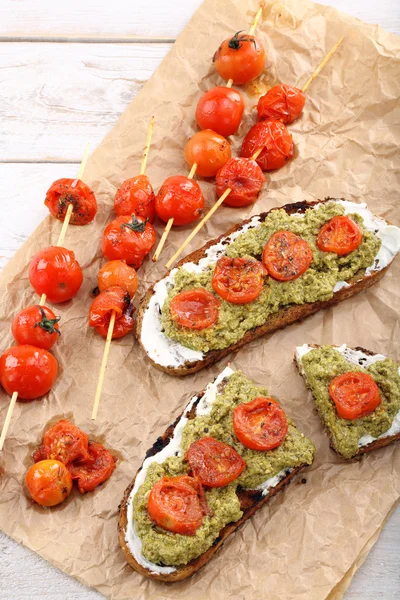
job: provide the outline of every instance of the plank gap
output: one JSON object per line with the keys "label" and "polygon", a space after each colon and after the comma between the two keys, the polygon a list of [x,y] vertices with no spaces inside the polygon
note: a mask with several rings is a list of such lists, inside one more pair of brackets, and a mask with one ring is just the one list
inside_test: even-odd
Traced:
{"label": "plank gap", "polygon": [[105,37],[91,36],[86,36],[71,35],[67,36],[0,36],[0,42],[15,43],[64,43],[75,44],[82,43],[91,44],[95,43],[104,44],[125,44],[129,43],[134,44],[154,44],[167,43],[171,44],[175,42],[176,38],[172,37],[141,37],[135,36],[115,37],[109,36]]}

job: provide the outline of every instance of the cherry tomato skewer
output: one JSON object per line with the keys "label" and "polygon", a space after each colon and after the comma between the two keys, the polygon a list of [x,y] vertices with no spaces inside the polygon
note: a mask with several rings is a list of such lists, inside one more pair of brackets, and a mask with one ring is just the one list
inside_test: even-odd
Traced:
{"label": "cherry tomato skewer", "polygon": [[[248,35],[253,35],[263,11],[264,5],[264,3],[262,3],[259,8],[254,19],[252,24],[248,32]],[[233,79],[229,79],[227,82],[226,87],[231,88],[233,84]]]}

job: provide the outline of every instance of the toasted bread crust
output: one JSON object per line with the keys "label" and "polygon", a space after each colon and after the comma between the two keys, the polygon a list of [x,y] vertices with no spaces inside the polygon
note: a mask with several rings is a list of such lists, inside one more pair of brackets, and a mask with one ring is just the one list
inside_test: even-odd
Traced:
{"label": "toasted bread crust", "polygon": [[[346,283],[350,284],[334,293],[332,298],[328,300],[291,306],[279,311],[262,325],[246,332],[240,340],[224,349],[211,351],[205,354],[202,360],[190,362],[178,367],[165,367],[152,360],[148,355],[141,341],[141,333],[143,317],[154,291],[154,283],[140,302],[137,319],[136,336],[148,359],[157,369],[176,377],[183,377],[197,372],[213,364],[257,338],[266,334],[285,327],[295,322],[300,321],[322,309],[332,306],[368,288],[381,279],[390,265],[383,269],[366,276],[364,272],[359,273]],[[200,248],[179,261],[174,268],[179,267],[188,262],[198,263],[205,255],[206,250],[251,221],[254,216],[242,222],[233,227],[218,238],[211,240]],[[303,212],[312,206],[332,200],[330,197],[324,200],[307,203],[301,202],[290,204],[272,209],[258,215],[263,221],[271,211],[282,208],[289,214]],[[169,275],[169,270],[161,279]]]}

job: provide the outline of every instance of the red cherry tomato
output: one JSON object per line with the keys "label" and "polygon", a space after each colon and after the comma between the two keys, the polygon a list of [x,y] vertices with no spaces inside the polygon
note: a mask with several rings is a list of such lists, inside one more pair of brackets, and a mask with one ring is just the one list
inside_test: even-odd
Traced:
{"label": "red cherry tomato", "polygon": [[28,471],[25,479],[27,488],[33,500],[43,506],[49,507],[57,505],[64,501],[70,495],[72,488],[72,478],[66,466],[59,461],[55,460],[43,460],[34,464]]}
{"label": "red cherry tomato", "polygon": [[374,380],[369,374],[360,372],[348,372],[333,379],[329,387],[329,393],[331,398],[335,404],[338,415],[343,419],[352,420],[366,416],[372,413],[381,403],[381,397],[379,389]]}
{"label": "red cherry tomato", "polygon": [[44,453],[47,459],[52,459],[57,460],[66,465],[75,460],[84,460],[90,458],[88,452],[88,435],[67,420],[62,419],[49,428],[45,433],[43,439],[43,453],[39,448],[40,454]]}
{"label": "red cherry tomato", "polygon": [[319,249],[323,251],[336,253],[340,256],[345,255],[355,250],[362,242],[362,233],[359,227],[350,217],[344,216],[336,216],[323,226],[320,231],[317,238],[317,245]]}
{"label": "red cherry tomato", "polygon": [[209,129],[225,137],[232,135],[238,130],[241,122],[245,106],[244,100],[242,96],[237,90],[223,86],[219,86],[209,90],[203,94],[198,103],[196,110],[196,119],[197,123],[201,129]]}
{"label": "red cherry tomato", "polygon": [[117,190],[114,203],[114,210],[118,216],[122,216],[129,215],[133,213],[153,223],[155,216],[155,195],[149,179],[146,175],[139,175],[123,182],[119,189]]}
{"label": "red cherry tomato", "polygon": [[307,241],[289,231],[281,230],[272,235],[264,248],[262,256],[262,261],[270,276],[279,281],[287,281],[295,279],[304,273],[310,265],[313,259],[312,251],[310,246]]}
{"label": "red cherry tomato", "polygon": [[133,330],[135,322],[134,315],[134,308],[130,301],[129,293],[121,287],[117,286],[113,286],[103,291],[94,299],[90,308],[89,319],[89,325],[95,328],[98,333],[106,339],[112,312],[116,312],[115,322],[113,330],[112,339],[117,339],[122,337]]}
{"label": "red cherry tomato", "polygon": [[114,260],[106,263],[100,270],[98,276],[98,286],[101,292],[113,286],[120,286],[128,292],[131,299],[134,297],[138,287],[138,278],[135,269],[132,267],[128,266],[124,260]]}
{"label": "red cherry tomato", "polygon": [[209,327],[217,321],[219,313],[220,301],[212,294],[203,288],[198,288],[181,292],[172,298],[170,305],[170,312],[172,320],[182,326],[190,329],[199,330]]}
{"label": "red cherry tomato", "polygon": [[241,156],[246,157],[251,157],[259,148],[264,148],[256,160],[258,164],[263,171],[268,171],[278,169],[282,167],[288,159],[292,158],[293,154],[293,144],[292,137],[283,122],[270,120],[257,123],[250,129],[243,141],[241,152]]}
{"label": "red cherry tomato", "polygon": [[218,171],[231,157],[231,148],[229,142],[222,136],[209,129],[206,129],[195,134],[187,143],[185,149],[185,158],[190,168],[195,162],[197,165],[196,173],[202,177],[214,177]]}
{"label": "red cherry tomato", "polygon": [[226,256],[222,256],[218,261],[213,273],[212,282],[212,286],[215,292],[225,300],[234,304],[245,304],[251,302],[258,297],[261,292],[265,278],[267,274],[262,263],[254,258],[247,257],[230,258]]}
{"label": "red cherry tomato", "polygon": [[32,259],[29,270],[29,278],[32,286],[38,295],[46,294],[48,301],[52,303],[61,303],[69,300],[75,296],[80,289],[83,279],[83,273],[73,251],[60,247],[51,246],[37,253]]}
{"label": "red cherry tomato", "polygon": [[288,432],[288,421],[285,413],[278,403],[271,398],[260,397],[248,402],[240,404],[234,408],[233,415],[233,427],[236,436],[241,443],[252,450],[267,451],[274,449],[282,444]]}
{"label": "red cherry tomato", "polygon": [[215,53],[213,59],[217,71],[222,78],[227,81],[232,78],[234,84],[241,85],[249,82],[259,76],[262,72],[264,68],[266,58],[264,48],[258,39],[251,35],[239,31],[231,38],[223,41]]}
{"label": "red cherry tomato", "polygon": [[54,356],[46,350],[29,345],[23,345],[10,347],[0,358],[0,383],[9,395],[17,391],[19,400],[32,400],[38,398],[47,394],[56,380],[58,369],[58,363]]}
{"label": "red cherry tomato", "polygon": [[265,178],[262,171],[256,162],[251,159],[235,157],[231,159],[221,168],[216,177],[216,189],[218,197],[221,197],[228,187],[232,190],[224,201],[224,204],[233,207],[241,207],[249,205],[256,201],[261,191]]}
{"label": "red cherry tomato", "polygon": [[200,187],[197,182],[187,177],[178,175],[167,178],[162,185],[156,197],[155,204],[157,214],[162,221],[167,222],[170,218],[174,219],[174,225],[178,226],[190,224],[200,216],[204,207],[204,198]]}
{"label": "red cherry tomato", "polygon": [[56,317],[52,310],[45,306],[34,305],[24,309],[17,314],[12,323],[12,333],[18,344],[28,344],[48,350],[55,344],[60,334],[58,323],[60,319]]}
{"label": "red cherry tomato", "polygon": [[109,260],[114,260],[118,259],[125,260],[127,264],[132,266],[136,269],[140,267],[146,255],[150,252],[154,245],[156,240],[156,233],[151,223],[147,222],[141,217],[131,216],[121,216],[111,222],[106,228],[103,234],[102,241],[102,250],[105,257]]}
{"label": "red cherry tomato", "polygon": [[94,442],[90,442],[88,448],[88,458],[84,460],[77,460],[68,464],[68,468],[71,474],[73,480],[77,480],[79,490],[82,494],[93,491],[99,485],[108,479],[111,475],[115,468],[116,459],[112,455],[105,447],[100,444]]}
{"label": "red cherry tomato", "polygon": [[245,462],[235,449],[228,445],[211,437],[204,437],[191,444],[187,452],[186,457],[193,473],[202,485],[209,487],[224,487],[239,477],[246,466]]}
{"label": "red cherry tomato", "polygon": [[47,192],[46,197],[44,202],[53,216],[60,221],[64,220],[69,205],[73,204],[73,211],[70,220],[70,224],[75,225],[84,225],[90,223],[95,217],[97,210],[97,202],[93,191],[84,182],[79,179],[70,179],[64,178],[54,182]]}
{"label": "red cherry tomato", "polygon": [[302,89],[282,84],[273,87],[264,95],[259,98],[257,107],[259,120],[274,119],[282,122],[286,124],[290,124],[298,118],[302,112],[305,104],[305,95]]}

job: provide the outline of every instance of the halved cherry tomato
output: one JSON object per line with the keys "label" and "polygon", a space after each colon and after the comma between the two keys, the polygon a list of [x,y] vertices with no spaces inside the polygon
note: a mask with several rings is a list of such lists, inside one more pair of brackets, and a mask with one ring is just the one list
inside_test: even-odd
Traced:
{"label": "halved cherry tomato", "polygon": [[256,160],[258,164],[263,171],[268,171],[281,168],[293,155],[293,142],[292,137],[283,123],[279,121],[271,120],[256,123],[249,131],[243,141],[241,152],[241,157],[251,157],[259,148],[263,147],[264,149],[259,155]]}
{"label": "halved cherry tomato", "polygon": [[112,455],[105,447],[100,444],[90,441],[88,449],[89,457],[84,460],[77,460],[67,465],[73,479],[77,479],[78,487],[79,491],[83,494],[94,490],[99,485],[108,479],[111,475],[115,468],[116,459]]}
{"label": "halved cherry tomato", "polygon": [[280,281],[287,281],[295,279],[304,273],[310,265],[313,259],[312,251],[310,246],[307,241],[289,231],[282,230],[273,234],[265,246],[262,255],[262,261],[270,276]]}
{"label": "halved cherry tomato", "polygon": [[123,182],[119,189],[117,190],[114,202],[114,210],[118,216],[122,216],[129,215],[133,213],[153,223],[155,216],[155,195],[149,179],[146,175],[139,175]]}
{"label": "halved cherry tomato", "polygon": [[283,442],[288,432],[288,421],[285,413],[278,403],[273,398],[259,397],[252,401],[240,404],[233,409],[233,428],[236,436],[243,445],[253,450],[268,451],[280,446]]}
{"label": "halved cherry tomato", "polygon": [[131,299],[134,297],[138,286],[138,278],[134,268],[126,264],[126,261],[122,260],[114,260],[106,263],[100,270],[98,276],[98,286],[101,292],[102,291],[113,286],[120,286],[128,292]]}
{"label": "halved cherry tomato", "polygon": [[102,249],[103,253],[108,260],[113,260],[120,259],[125,261],[136,269],[140,267],[146,255],[150,252],[154,245],[156,240],[156,233],[152,225],[147,221],[141,217],[127,215],[121,216],[111,222],[106,228],[103,234],[102,241]]}
{"label": "halved cherry tomato", "polygon": [[78,262],[75,258],[74,252],[62,247],[51,246],[37,253],[31,261],[29,272],[30,283],[38,295],[46,294],[48,301],[52,303],[60,303],[68,301],[76,295],[80,288],[83,280],[83,275],[82,270]]}
{"label": "halved cherry tomato", "polygon": [[254,203],[257,199],[261,191],[265,178],[263,173],[256,161],[245,158],[238,158],[236,157],[229,160],[218,172],[216,178],[216,189],[218,197],[221,197],[228,187],[232,190],[223,203],[232,207],[243,207]]}
{"label": "halved cherry tomato", "polygon": [[194,289],[181,292],[174,296],[170,304],[170,312],[172,320],[182,326],[190,329],[199,330],[210,327],[217,321],[219,313],[220,301],[212,294],[203,288],[196,288]]}
{"label": "halved cherry tomato", "polygon": [[119,286],[113,286],[101,292],[93,301],[90,308],[89,317],[89,325],[95,328],[98,333],[106,338],[111,317],[113,310],[116,314],[115,321],[113,330],[112,339],[117,339],[122,337],[133,330],[135,322],[133,315],[135,310],[130,300],[129,294],[126,290]]}
{"label": "halved cherry tomato", "polygon": [[258,297],[261,292],[265,278],[267,273],[262,263],[254,258],[246,257],[230,258],[224,255],[218,261],[213,273],[212,282],[212,286],[215,292],[220,295],[223,299],[234,304],[245,304],[251,302]]}
{"label": "halved cherry tomato", "polygon": [[65,465],[59,461],[55,460],[43,460],[34,464],[28,471],[25,479],[27,488],[33,500],[42,506],[51,507],[59,504],[65,500],[71,492],[72,488],[72,480],[71,475]]}
{"label": "halved cherry tomato", "polygon": [[222,78],[227,81],[232,78],[234,84],[241,85],[249,82],[260,75],[264,68],[266,58],[264,49],[260,41],[253,36],[239,31],[231,38],[223,41],[215,53],[213,59],[217,71]]}
{"label": "halved cherry tomato", "polygon": [[195,163],[197,164],[196,173],[202,177],[214,177],[218,171],[231,157],[231,148],[229,143],[224,137],[209,129],[207,129],[197,133],[187,142],[184,155],[187,162],[190,167]]}
{"label": "halved cherry tomato", "polygon": [[204,198],[200,187],[197,182],[187,177],[178,175],[167,178],[163,183],[156,197],[155,204],[157,214],[162,221],[167,222],[170,218],[174,219],[174,225],[178,226],[190,224],[197,219],[202,213],[204,206]]}
{"label": "halved cherry tomato", "polygon": [[228,445],[211,437],[204,437],[191,444],[186,454],[186,460],[188,461],[193,473],[202,485],[209,487],[224,487],[239,477],[246,466],[245,462],[235,449]]}
{"label": "halved cherry tomato", "polygon": [[56,380],[58,369],[58,363],[55,357],[46,350],[30,345],[22,345],[18,346],[14,346],[5,351],[0,359],[0,382],[6,392],[10,395],[14,392],[18,392],[18,400],[32,400],[38,398],[47,394]]}
{"label": "halved cherry tomato", "polygon": [[198,102],[196,110],[196,119],[197,123],[201,129],[209,129],[225,137],[232,135],[238,130],[241,122],[245,106],[244,100],[242,96],[237,90],[223,86],[219,86],[206,91]]}
{"label": "halved cherry tomato", "polygon": [[63,419],[56,423],[44,433],[43,442],[44,451],[47,458],[57,460],[66,465],[77,459],[85,460],[90,458],[88,452],[88,435],[67,420]]}
{"label": "halved cherry tomato", "polygon": [[369,374],[360,372],[348,372],[334,378],[331,382],[329,388],[329,393],[331,398],[335,404],[338,415],[342,418],[348,420],[354,420],[371,414],[381,403],[381,397],[379,389],[373,378]]}
{"label": "halved cherry tomato", "polygon": [[150,493],[148,500],[148,513],[151,520],[155,522],[158,526],[166,530],[183,535],[194,535],[197,529],[201,526],[205,512],[202,500],[202,492],[201,485],[195,478],[187,476],[179,476],[175,477],[164,477],[155,483]]}
{"label": "halved cherry tomato", "polygon": [[283,84],[281,84],[271,88],[267,93],[259,98],[257,108],[259,120],[274,119],[282,122],[286,124],[290,124],[296,120],[302,112],[305,104],[305,94],[301,89]]}
{"label": "halved cherry tomato", "polygon": [[362,233],[359,227],[350,217],[344,216],[335,216],[320,229],[317,239],[317,245],[319,249],[323,251],[336,253],[340,256],[345,255],[355,250],[362,242]]}
{"label": "halved cherry tomato", "polygon": [[73,211],[70,220],[70,224],[77,225],[84,225],[90,223],[95,217],[97,210],[97,204],[94,192],[85,183],[79,179],[71,179],[65,178],[57,180],[53,183],[47,192],[46,197],[44,202],[53,216],[60,221],[64,220],[69,205],[73,204]]}
{"label": "halved cherry tomato", "polygon": [[56,317],[52,310],[45,306],[34,305],[24,309],[17,314],[12,323],[12,333],[18,344],[28,344],[48,350],[55,344],[60,334],[58,323],[60,319]]}

